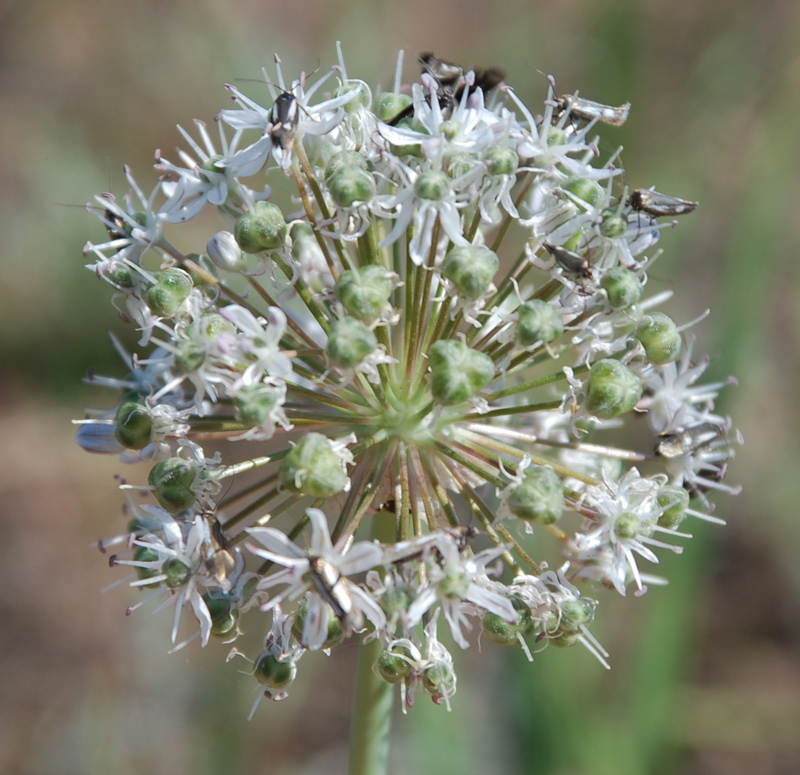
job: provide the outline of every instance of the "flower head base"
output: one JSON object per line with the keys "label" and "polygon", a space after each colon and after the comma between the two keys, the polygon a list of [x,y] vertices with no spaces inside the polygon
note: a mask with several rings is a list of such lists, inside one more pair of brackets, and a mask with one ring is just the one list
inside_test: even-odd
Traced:
{"label": "flower head base", "polygon": [[[219,113],[220,144],[213,144],[203,124],[181,167],[157,158],[161,180],[147,197],[128,174],[132,192],[120,204],[105,195],[93,207],[109,238],[86,249],[95,258],[91,268],[113,288],[113,302],[140,331],[140,346],[155,345],[146,357],[123,355],[130,372],[124,379],[92,378],[118,392],[116,407],[92,412],[78,434],[82,447],[151,461],[147,506],[132,499],[130,532],[103,544],[128,544],[113,562],[134,568],[133,584],[176,606],[172,637],[176,642],[181,610],[191,608],[203,646],[214,636],[234,641],[242,614],[262,615],[265,648],[252,662],[259,698],[284,699],[305,651],[332,649],[358,632],[381,643],[375,674],[402,689],[404,710],[419,690],[448,707],[457,687],[453,658],[437,636],[437,621],[463,649],[478,622],[492,643],[530,648],[584,644],[606,667],[608,655],[588,631],[598,604],[576,586],[642,592],[658,581],[641,567],[689,536],[676,530],[690,516],[711,520],[708,491],[737,492],[722,481],[739,436],[713,406],[721,384],[699,385],[707,360],[692,360],[692,341],[659,309],[670,294],[647,295],[648,270],[663,218],[691,212],[696,203],[623,187],[619,152],[597,164],[596,125],[617,126],[626,120],[629,106],[613,107],[549,90],[538,119],[501,80],[500,71],[473,73],[425,53],[421,82],[375,97],[364,82],[349,78],[343,61],[309,87],[303,75],[286,85],[278,58],[271,104],[262,105],[229,86],[238,107]],[[223,228],[198,238],[206,253],[185,255],[165,238],[164,224],[185,224],[215,207]],[[293,180],[301,207],[273,200],[264,175],[275,166]],[[557,571],[530,555],[549,539],[565,558]],[[384,540],[355,540],[358,528],[370,521]],[[615,432],[626,425],[633,448],[615,446]],[[247,484],[224,482],[246,472]]]}

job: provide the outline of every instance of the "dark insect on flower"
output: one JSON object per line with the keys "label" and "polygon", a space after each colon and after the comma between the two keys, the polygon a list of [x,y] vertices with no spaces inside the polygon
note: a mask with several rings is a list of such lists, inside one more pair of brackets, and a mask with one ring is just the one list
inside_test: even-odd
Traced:
{"label": "dark insect on flower", "polygon": [[128,223],[118,214],[107,208],[104,211],[104,216],[103,221],[111,240],[126,239],[130,237],[131,229]]}
{"label": "dark insect on flower", "polygon": [[210,527],[209,531],[202,541],[200,548],[204,566],[207,572],[214,577],[223,588],[230,588],[229,578],[236,566],[236,561],[230,549],[230,544],[216,515],[210,511],[204,511],[202,517]]}
{"label": "dark insect on flower", "polygon": [[686,428],[681,428],[661,433],[655,449],[655,454],[668,459],[682,457],[692,454],[708,446],[722,435],[723,427],[713,423],[705,422]]}
{"label": "dark insect on flower", "polygon": [[298,114],[299,110],[295,96],[288,92],[283,92],[276,99],[270,112],[270,123],[269,132],[273,147],[279,147],[283,150],[290,151],[294,144],[294,139],[298,123]]}
{"label": "dark insect on flower", "polygon": [[564,95],[558,99],[559,117],[568,111],[570,116],[585,121],[591,121],[596,120],[601,123],[613,126],[622,126],[628,118],[630,103],[615,107],[582,98],[575,95]]}
{"label": "dark insect on flower", "polygon": [[349,588],[349,582],[341,576],[336,567],[321,556],[309,556],[308,560],[311,581],[316,591],[322,599],[333,611],[335,615],[340,622],[347,637],[363,626],[363,618],[360,611],[354,604]]}
{"label": "dark insect on flower", "polygon": [[698,203],[696,202],[662,194],[652,189],[635,189],[631,194],[628,201],[629,206],[634,210],[644,212],[655,217],[664,216],[675,216],[689,213],[697,208]]}
{"label": "dark insect on flower", "polygon": [[569,273],[585,280],[592,279],[591,266],[587,257],[583,256],[578,253],[567,249],[562,246],[552,245],[544,242],[544,246],[562,268]]}

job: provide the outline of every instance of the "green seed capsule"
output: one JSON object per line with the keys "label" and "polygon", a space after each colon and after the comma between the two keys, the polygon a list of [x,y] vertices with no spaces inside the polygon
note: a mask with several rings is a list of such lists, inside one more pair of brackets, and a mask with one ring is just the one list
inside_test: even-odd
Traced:
{"label": "green seed capsule", "polygon": [[248,385],[241,388],[234,399],[234,404],[236,411],[236,420],[249,427],[254,428],[260,427],[270,421],[272,413],[285,395],[285,391],[275,386],[260,384],[258,385]]}
{"label": "green seed capsule", "polygon": [[472,299],[478,299],[486,294],[499,267],[499,259],[495,253],[484,246],[476,245],[454,247],[447,253],[442,266],[442,276],[452,283],[459,295]]}
{"label": "green seed capsule", "polygon": [[[133,560],[137,562],[158,562],[159,556],[157,552],[148,547],[136,545],[133,552]],[[158,574],[158,571],[154,569],[134,566],[137,575],[140,580],[150,578]]]}
{"label": "green seed capsule", "polygon": [[618,516],[614,524],[614,533],[619,539],[626,540],[630,540],[635,538],[641,534],[642,528],[642,521],[634,514],[626,512]]}
{"label": "green seed capsule", "polygon": [[571,177],[562,186],[564,190],[569,192],[579,199],[586,202],[594,207],[601,207],[605,202],[606,194],[602,186],[596,181],[575,177]]}
{"label": "green seed capsule", "polygon": [[350,166],[342,168],[329,178],[327,182],[329,191],[334,201],[338,206],[347,208],[359,203],[369,202],[376,193],[376,184],[372,174],[358,166]]}
{"label": "green seed capsule", "polygon": [[432,375],[431,388],[434,399],[439,403],[446,406],[453,405],[466,400],[491,383],[494,379],[495,369],[492,359],[486,354],[470,348],[465,344],[456,340],[440,340],[431,347],[429,354],[429,361]]}
{"label": "green seed capsule", "polygon": [[567,600],[561,606],[561,611],[560,628],[561,632],[567,634],[580,632],[580,627],[588,624],[594,619],[594,605],[589,601],[579,598],[572,600]]}
{"label": "green seed capsule", "polygon": [[273,691],[284,691],[293,681],[296,674],[296,665],[290,661],[280,661],[271,652],[265,652],[257,659],[254,670],[254,676],[258,682]]}
{"label": "green seed capsule", "polygon": [[177,344],[173,359],[173,367],[176,372],[183,375],[190,374],[198,370],[204,362],[206,357],[206,351],[204,347],[191,341],[182,341]]}
{"label": "green seed capsule", "polygon": [[252,254],[267,250],[277,249],[283,245],[287,232],[287,226],[282,212],[279,207],[271,203],[260,201],[255,203],[252,210],[238,217],[235,224],[234,233],[236,241],[244,252]]}
{"label": "green seed capsule", "polygon": [[329,181],[342,171],[347,169],[356,168],[369,172],[370,167],[367,158],[356,151],[345,151],[336,154],[330,158],[326,166],[324,175],[326,181]]}
{"label": "green seed capsule", "polygon": [[521,615],[518,623],[510,623],[497,614],[491,613],[485,614],[482,621],[483,630],[491,641],[499,645],[519,645],[519,635],[526,637],[532,633],[535,627],[530,608],[518,594],[511,597],[511,602],[515,610]]}
{"label": "green seed capsule", "polygon": [[517,338],[520,344],[527,347],[539,342],[548,343],[562,335],[564,330],[563,318],[561,312],[540,299],[534,299],[521,305],[518,312]]}
{"label": "green seed capsule", "polygon": [[586,392],[585,407],[590,414],[600,419],[611,419],[633,409],[641,397],[643,388],[640,379],[626,366],[617,360],[605,359],[593,364],[585,384]]}
{"label": "green seed capsule", "polygon": [[211,630],[211,634],[219,637],[223,637],[231,633],[236,627],[240,614],[239,610],[234,601],[227,595],[220,593],[207,593],[202,596],[205,603],[212,621]]}
{"label": "green seed capsule", "polygon": [[344,94],[358,90],[357,96],[353,97],[344,107],[345,113],[354,113],[368,106],[369,96],[367,92],[360,84],[348,83],[335,90],[333,96],[340,96]]}
{"label": "green seed capsule", "polygon": [[376,96],[373,102],[373,110],[379,120],[386,122],[391,120],[412,104],[412,99],[410,95],[400,93],[382,92]]}
{"label": "green seed capsule", "polygon": [[148,409],[139,403],[127,402],[121,405],[117,411],[115,420],[116,424],[114,436],[120,444],[128,449],[143,449],[151,442],[152,418]]}
{"label": "green seed capsule", "polygon": [[148,481],[153,488],[154,494],[160,505],[171,514],[176,514],[192,506],[195,501],[195,496],[192,487],[197,477],[197,471],[190,462],[183,458],[175,457],[157,463],[149,474]]}
{"label": "green seed capsule", "polygon": [[120,262],[115,262],[107,269],[102,273],[105,278],[119,289],[128,290],[132,289],[134,285],[133,279],[129,268],[124,264]]}
{"label": "green seed capsule", "polygon": [[443,696],[445,697],[450,696],[454,693],[456,682],[456,676],[448,665],[443,662],[437,662],[423,670],[422,683],[423,691],[430,696],[435,697]]}
{"label": "green seed capsule", "polygon": [[216,340],[221,334],[229,334],[234,335],[236,331],[235,325],[218,313],[210,313],[204,315],[200,318],[189,325],[186,329],[187,338],[193,339],[197,336],[201,337],[207,341],[212,342]]}
{"label": "green seed capsule", "polygon": [[[224,174],[225,170],[225,166],[220,164],[224,157],[218,154],[210,157],[200,165],[200,170],[207,172],[220,173]],[[202,177],[206,180],[210,179],[201,173]]]}
{"label": "green seed capsule", "polygon": [[393,650],[384,650],[379,657],[376,663],[376,669],[383,680],[391,684],[397,684],[403,682],[411,673],[413,669],[413,665],[409,658],[411,656],[407,648],[400,646],[395,646]]}
{"label": "green seed capsule", "polygon": [[162,567],[162,571],[166,576],[165,584],[168,588],[173,589],[183,586],[188,581],[191,576],[191,569],[184,563],[177,558],[172,557],[166,560]]}
{"label": "green seed capsule", "polygon": [[478,160],[474,157],[468,154],[462,153],[452,155],[449,159],[447,174],[452,179],[457,178],[469,172],[478,164]]}
{"label": "green seed capsule", "polygon": [[356,272],[349,270],[342,272],[335,284],[334,291],[336,297],[343,305],[349,314],[363,323],[370,324],[377,320],[385,309],[394,287],[393,274],[383,267],[378,265],[369,265]]}
{"label": "green seed capsule", "polygon": [[331,327],[326,348],[326,353],[331,362],[337,367],[345,369],[353,368],[358,365],[377,348],[377,339],[375,334],[363,323],[351,317],[345,317],[335,322]]}
{"label": "green seed capsule", "polygon": [[296,445],[282,461],[279,470],[279,477],[282,484],[289,491],[318,498],[327,498],[343,490],[347,483],[347,476],[339,456],[334,450],[329,439],[320,433],[309,433],[298,441]]}
{"label": "green seed capsule", "polygon": [[544,524],[551,524],[557,521],[561,516],[565,505],[562,481],[553,469],[545,466],[533,465],[524,472],[524,478],[522,482],[511,489],[507,497],[507,504],[512,514],[524,520]]}
{"label": "green seed capsule", "polygon": [[624,267],[613,267],[602,277],[601,285],[606,291],[610,305],[615,309],[626,309],[639,301],[643,292],[643,286],[638,276],[630,270]]}
{"label": "green seed capsule", "polygon": [[496,145],[490,147],[486,152],[484,156],[484,161],[487,167],[488,174],[493,175],[510,175],[515,173],[519,165],[519,156],[514,150],[503,145]]}
{"label": "green seed capsule", "polygon": [[[328,630],[326,639],[320,648],[325,649],[335,648],[343,643],[345,639],[345,634],[341,623],[338,618],[330,614],[328,621]],[[299,606],[292,625],[292,634],[298,642],[303,643],[303,635],[305,624],[305,620],[307,613],[307,604],[305,600]]]}
{"label": "green seed capsule", "polygon": [[450,183],[447,175],[443,172],[435,170],[430,170],[420,173],[415,182],[414,186],[415,192],[419,198],[435,201],[443,200],[450,191]]}
{"label": "green seed capsule", "polygon": [[607,210],[603,212],[600,227],[600,232],[604,237],[611,238],[621,237],[627,231],[628,225],[626,218],[619,214],[614,210]]}
{"label": "green seed capsule", "polygon": [[145,301],[153,313],[161,317],[170,317],[174,316],[191,293],[193,285],[190,275],[182,269],[172,267],[155,273],[156,283],[148,289],[145,295]]}
{"label": "green seed capsule", "polygon": [[555,126],[549,126],[547,133],[547,143],[549,147],[565,145],[568,140],[567,132],[563,129]]}
{"label": "green seed capsule", "polygon": [[680,332],[672,319],[663,313],[653,312],[643,317],[636,329],[635,336],[643,346],[648,359],[652,364],[663,365],[675,361],[680,354],[682,345]]}
{"label": "green seed capsule", "polygon": [[657,499],[660,506],[666,507],[664,511],[660,516],[658,520],[658,525],[668,529],[673,529],[678,527],[686,517],[686,511],[689,507],[690,499],[689,493],[684,489],[680,487],[672,485],[666,485],[658,491]]}

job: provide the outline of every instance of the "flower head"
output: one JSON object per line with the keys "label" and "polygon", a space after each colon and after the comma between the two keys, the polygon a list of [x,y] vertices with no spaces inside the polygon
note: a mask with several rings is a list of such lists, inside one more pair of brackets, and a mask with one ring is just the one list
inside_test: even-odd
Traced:
{"label": "flower head", "polygon": [[[661,580],[647,569],[689,536],[677,528],[688,515],[711,520],[708,493],[738,491],[723,481],[739,435],[713,405],[723,383],[701,384],[708,360],[693,358],[691,340],[662,309],[672,294],[652,294],[648,281],[660,230],[697,205],[641,188],[628,193],[619,150],[601,157],[594,130],[611,131],[627,119],[628,106],[606,106],[575,95],[558,95],[551,78],[540,110],[527,107],[509,86],[425,53],[420,81],[403,88],[400,67],[392,90],[378,94],[348,72],[340,50],[338,64],[311,84],[304,75],[286,81],[278,57],[266,104],[228,86],[237,107],[219,112],[217,142],[198,121],[199,141],[181,130],[189,148],[176,165],[157,155],[159,180],[148,197],[133,182],[121,206],[107,194],[91,206],[109,238],[87,246],[95,273],[113,287],[113,302],[140,331],[141,354],[122,353],[130,373],[118,379],[92,377],[118,393],[116,406],[93,411],[78,435],[83,448],[153,463],[144,492],[159,505],[137,503],[129,532],[102,545],[128,544],[115,563],[134,567],[139,585],[176,607],[172,638],[176,641],[181,608],[192,608],[204,645],[212,634],[233,640],[248,609],[267,635],[252,669],[261,697],[285,698],[305,650],[330,650],[358,632],[382,649],[374,672],[403,691],[405,709],[420,691],[448,707],[456,691],[455,663],[436,633],[442,621],[457,645],[466,649],[477,626],[493,644],[520,646],[528,656],[548,644],[586,646],[606,667],[608,655],[589,631],[599,603],[585,592],[598,586],[641,594]],[[165,237],[165,226],[186,232],[200,211],[215,209],[224,224],[183,243],[205,246],[200,254],[184,254]],[[293,197],[274,201],[265,176],[277,168],[297,187]],[[557,571],[536,557],[548,544],[565,557]],[[368,525],[381,540],[363,538]]]}

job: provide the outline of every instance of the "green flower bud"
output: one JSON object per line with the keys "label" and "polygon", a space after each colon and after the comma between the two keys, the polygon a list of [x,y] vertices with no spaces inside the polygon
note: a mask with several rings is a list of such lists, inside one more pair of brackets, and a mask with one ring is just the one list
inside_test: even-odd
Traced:
{"label": "green flower bud", "polygon": [[150,443],[152,428],[152,418],[148,409],[139,403],[125,402],[118,409],[116,415],[115,438],[124,448],[141,450]]}
{"label": "green flower bud", "polygon": [[653,312],[643,317],[636,328],[635,335],[644,348],[648,359],[652,364],[663,365],[675,361],[680,354],[682,345],[680,332],[672,319],[663,313]]}
{"label": "green flower bud", "polygon": [[371,324],[381,316],[391,296],[394,286],[394,276],[384,267],[377,265],[368,265],[356,272],[349,270],[342,272],[335,284],[334,291],[336,297],[343,305],[349,314],[358,320],[366,324]]}
{"label": "green flower bud", "polygon": [[517,312],[518,316],[517,337],[520,344],[527,347],[539,342],[548,343],[559,337],[565,331],[561,312],[541,299],[534,299],[521,305]]}
{"label": "green flower bud", "polygon": [[376,184],[372,174],[358,166],[353,165],[341,168],[327,180],[328,188],[335,203],[341,207],[352,207],[355,203],[369,202],[376,193]]}
{"label": "green flower bud", "polygon": [[[156,551],[148,547],[136,545],[134,549],[132,559],[137,562],[159,562],[159,556]],[[150,578],[158,574],[158,571],[154,569],[134,566],[137,575],[140,580]]]}
{"label": "green flower bud", "polygon": [[174,457],[157,463],[150,472],[148,480],[159,503],[165,510],[172,514],[176,514],[189,508],[195,501],[195,495],[192,487],[197,477],[197,470],[188,460],[178,457]]}
{"label": "green flower bud", "polygon": [[661,507],[666,507],[664,511],[658,519],[658,525],[668,529],[673,529],[678,527],[686,517],[686,511],[689,507],[690,499],[689,493],[684,489],[680,487],[672,485],[666,485],[659,490],[657,497],[658,503]]}
{"label": "green flower bud", "polygon": [[153,313],[161,317],[171,317],[175,315],[183,303],[191,293],[193,285],[190,275],[183,270],[176,267],[172,267],[155,273],[156,282],[147,290],[144,300]]}
{"label": "green flower bud", "polygon": [[435,201],[443,200],[450,191],[450,184],[447,175],[443,172],[435,170],[430,170],[420,173],[415,182],[414,186],[415,192],[419,198]]}
{"label": "green flower bud", "polygon": [[616,238],[624,235],[628,227],[627,219],[614,210],[607,210],[603,212],[600,227],[600,232],[604,237],[611,238]]}
{"label": "green flower bud", "polygon": [[343,490],[347,483],[347,476],[340,457],[333,448],[331,441],[321,433],[309,433],[298,441],[296,445],[282,461],[279,470],[279,477],[282,484],[289,491],[318,498],[327,498]]}
{"label": "green flower bud", "polygon": [[434,399],[439,403],[446,406],[457,404],[468,399],[493,381],[495,373],[495,367],[491,358],[486,354],[470,348],[459,340],[440,340],[431,347],[429,354],[429,361],[432,375],[431,380],[431,388]]}
{"label": "green flower bud", "polygon": [[235,630],[240,614],[239,610],[234,601],[227,595],[223,593],[214,592],[204,594],[203,599],[209,612],[212,622],[211,629],[211,633],[218,637],[223,637]]}
{"label": "green flower bud", "polygon": [[162,566],[162,571],[166,576],[165,584],[168,588],[173,589],[183,586],[188,581],[191,576],[191,570],[187,565],[177,558],[172,557],[166,560]]}
{"label": "green flower bud", "polygon": [[413,601],[409,593],[401,589],[394,588],[386,591],[380,599],[380,606],[390,620],[394,614],[401,614],[407,611]]}
{"label": "green flower bud", "polygon": [[512,514],[524,520],[544,524],[551,524],[557,521],[562,514],[565,505],[562,481],[553,469],[545,466],[534,465],[525,470],[523,481],[518,485],[512,485],[507,497],[507,504]]}
{"label": "green flower bud", "polygon": [[458,134],[461,128],[460,122],[450,119],[442,122],[440,129],[441,134],[448,140],[453,140]]}
{"label": "green flower bud", "polygon": [[641,397],[643,388],[640,379],[626,366],[617,360],[603,359],[593,364],[585,384],[586,392],[585,407],[590,414],[600,419],[611,419],[633,409]]}
{"label": "green flower bud", "polygon": [[291,661],[280,661],[271,652],[265,652],[257,659],[254,670],[254,676],[259,683],[276,692],[285,690],[294,680],[296,673],[296,665]]}
{"label": "green flower bud", "polygon": [[[343,643],[345,639],[345,634],[341,623],[338,618],[329,612],[327,637],[320,649],[327,649],[335,648]],[[305,620],[307,613],[307,604],[305,599],[298,608],[292,626],[292,633],[298,642],[303,643],[303,635],[305,624]]]}
{"label": "green flower bud", "polygon": [[411,655],[408,649],[401,645],[399,646],[394,646],[392,650],[384,650],[379,657],[376,663],[376,669],[382,679],[388,683],[393,684],[398,684],[404,681],[410,675],[413,670],[413,665],[410,659]]}
{"label": "green flower bud", "polygon": [[252,210],[239,216],[236,221],[234,229],[235,240],[244,252],[252,254],[281,247],[286,237],[287,227],[283,214],[278,206],[268,202],[260,201],[255,203]]}
{"label": "green flower bud", "polygon": [[450,667],[444,661],[438,661],[423,670],[422,681],[422,687],[424,692],[432,697],[449,697],[455,692],[456,680],[456,676]]}
{"label": "green flower bud", "polygon": [[596,181],[575,177],[571,177],[563,184],[562,188],[572,194],[579,199],[588,203],[595,207],[599,207],[604,204],[606,196],[604,188]]}
{"label": "green flower bud", "polygon": [[515,173],[519,165],[519,156],[515,151],[504,145],[495,145],[488,148],[484,155],[484,160],[486,164],[489,175],[510,175]]}
{"label": "green flower bud", "polygon": [[405,109],[412,104],[412,100],[411,96],[407,94],[387,92],[382,92],[376,96],[373,102],[373,110],[379,120],[386,122],[394,118]]}
{"label": "green flower bud", "polygon": [[365,324],[354,318],[346,317],[333,323],[330,330],[326,351],[327,356],[334,365],[340,368],[347,369],[356,367],[377,348],[377,337]]}
{"label": "green flower bud", "polygon": [[625,309],[637,303],[641,298],[643,291],[643,286],[638,276],[627,268],[619,266],[611,269],[602,277],[601,285],[606,291],[610,305],[615,309]]}
{"label": "green flower bud", "polygon": [[478,245],[456,246],[448,252],[443,263],[441,272],[443,277],[452,283],[459,295],[472,299],[478,299],[486,294],[499,267],[499,259],[495,253],[484,246]]}
{"label": "green flower bud", "polygon": [[216,233],[207,243],[207,253],[212,262],[218,267],[227,271],[240,272],[246,268],[246,259],[234,235],[228,231],[223,230]]}

